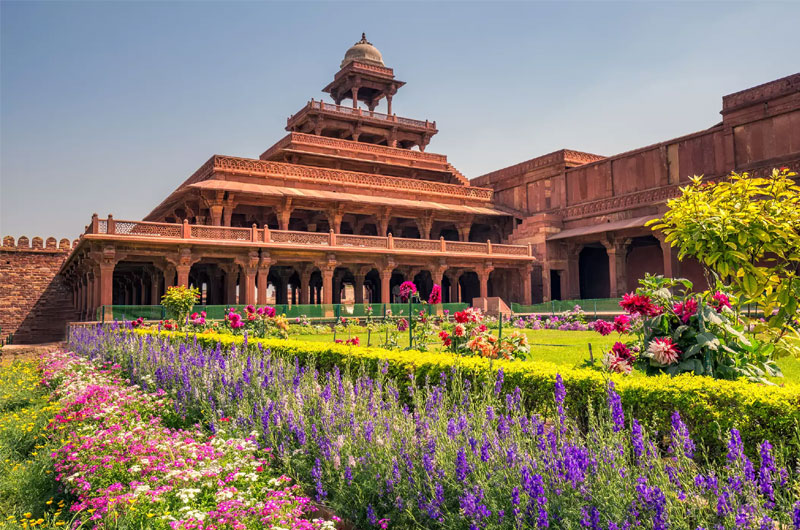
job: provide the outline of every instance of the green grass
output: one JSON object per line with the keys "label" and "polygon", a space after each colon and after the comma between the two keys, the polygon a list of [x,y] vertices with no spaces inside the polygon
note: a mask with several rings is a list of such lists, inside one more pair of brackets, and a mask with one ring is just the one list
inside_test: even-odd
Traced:
{"label": "green grass", "polygon": [[[604,337],[593,331],[525,330],[531,349],[530,359],[550,362],[570,367],[579,367],[589,360],[589,343],[591,345],[595,363],[599,363],[604,352],[609,350],[617,339],[615,334]],[[785,357],[777,360],[778,365],[784,374],[784,378],[777,378],[773,381],[779,384],[783,381],[800,382],[800,360],[790,357]],[[296,335],[291,338],[313,342],[334,342],[334,333],[315,335]],[[376,333],[371,336],[370,345],[380,346],[384,338],[383,334]],[[399,348],[408,347],[408,333],[401,333],[399,337]],[[367,344],[368,333],[356,333],[362,346]],[[441,348],[438,340],[429,345],[429,350],[437,350]],[[349,338],[347,334],[338,333],[335,337],[342,340]],[[637,372],[633,376],[645,376]]]}

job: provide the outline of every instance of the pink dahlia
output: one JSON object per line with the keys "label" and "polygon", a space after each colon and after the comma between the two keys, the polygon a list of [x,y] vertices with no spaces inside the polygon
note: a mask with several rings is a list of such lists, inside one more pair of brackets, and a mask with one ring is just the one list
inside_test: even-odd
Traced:
{"label": "pink dahlia", "polygon": [[723,307],[731,308],[730,300],[728,296],[721,292],[717,291],[712,297],[712,307],[718,312],[722,312]]}
{"label": "pink dahlia", "polygon": [[697,302],[694,298],[690,298],[684,302],[675,304],[673,308],[676,314],[681,320],[684,324],[688,323],[689,319],[697,313],[698,306]]}
{"label": "pink dahlia", "polygon": [[627,315],[619,315],[614,318],[614,322],[613,326],[615,331],[620,334],[627,333],[630,329],[630,317]]}
{"label": "pink dahlia", "polygon": [[634,315],[638,314],[644,316],[654,316],[658,315],[662,312],[662,308],[652,303],[651,299],[648,296],[631,293],[624,294],[623,298],[619,305],[628,313]]}
{"label": "pink dahlia", "polygon": [[403,302],[407,302],[411,295],[415,294],[417,292],[417,288],[415,284],[411,281],[405,281],[400,285],[399,290],[399,294]]}
{"label": "pink dahlia", "polygon": [[614,325],[606,321],[602,320],[597,320],[592,323],[593,330],[597,332],[604,336],[610,334],[614,329]]}
{"label": "pink dahlia", "polygon": [[428,302],[430,304],[438,304],[442,302],[441,290],[441,286],[437,284],[434,284],[429,297]]}
{"label": "pink dahlia", "polygon": [[675,363],[678,359],[681,353],[676,344],[669,338],[665,337],[666,338],[657,338],[650,342],[646,352],[660,364],[665,365],[669,365]]}

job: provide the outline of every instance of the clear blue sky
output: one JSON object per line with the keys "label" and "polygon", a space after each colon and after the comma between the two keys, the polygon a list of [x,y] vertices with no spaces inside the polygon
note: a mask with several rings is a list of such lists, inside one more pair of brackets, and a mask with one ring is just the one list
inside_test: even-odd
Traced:
{"label": "clear blue sky", "polygon": [[445,154],[468,178],[561,148],[613,154],[712,126],[720,120],[721,96],[800,71],[800,47],[796,39],[800,3],[229,3],[1,2],[0,113],[0,235],[76,237],[94,212],[123,219],[140,219],[214,153],[255,157],[284,135],[285,120],[330,82],[346,50],[364,31],[405,85],[394,99],[394,111],[401,116],[437,120],[440,132],[427,149]]}

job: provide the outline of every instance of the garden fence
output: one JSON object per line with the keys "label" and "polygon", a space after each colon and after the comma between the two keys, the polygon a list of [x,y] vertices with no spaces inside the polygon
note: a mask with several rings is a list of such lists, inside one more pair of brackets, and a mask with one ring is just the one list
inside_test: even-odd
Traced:
{"label": "garden fence", "polygon": [[[371,306],[373,318],[382,318],[390,314],[396,316],[408,316],[409,307],[408,303],[386,304],[376,303],[374,304],[336,304],[322,305],[280,304],[272,305],[275,309],[277,314],[284,314],[289,320],[304,317],[314,320],[348,318],[366,318]],[[107,305],[97,308],[96,320],[103,322],[115,320],[134,320],[141,317],[147,320],[164,320],[168,318],[165,308],[160,305]],[[193,312],[205,311],[207,320],[220,320],[224,319],[228,309],[233,309],[240,313],[244,312],[245,305],[194,305]],[[469,304],[463,303],[448,303],[435,305],[425,304],[412,304],[412,310],[416,312],[422,310],[429,314],[446,311],[451,314],[466,308]]]}
{"label": "garden fence", "polygon": [[516,303],[512,303],[512,311],[516,314],[548,313],[553,315],[572,310],[575,306],[579,306],[588,314],[593,314],[595,318],[599,315],[606,314],[616,314],[622,311],[619,305],[621,298],[605,298],[603,299],[590,299],[558,300],[530,305],[524,305]]}

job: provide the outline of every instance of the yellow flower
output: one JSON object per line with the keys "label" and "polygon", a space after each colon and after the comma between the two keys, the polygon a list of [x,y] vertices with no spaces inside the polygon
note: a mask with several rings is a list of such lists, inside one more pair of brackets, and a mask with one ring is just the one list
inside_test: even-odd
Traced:
{"label": "yellow flower", "polygon": [[32,513],[28,512],[27,512],[22,515],[26,518],[30,518],[32,517]]}

